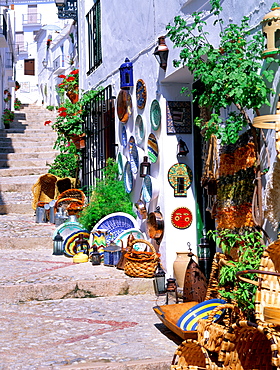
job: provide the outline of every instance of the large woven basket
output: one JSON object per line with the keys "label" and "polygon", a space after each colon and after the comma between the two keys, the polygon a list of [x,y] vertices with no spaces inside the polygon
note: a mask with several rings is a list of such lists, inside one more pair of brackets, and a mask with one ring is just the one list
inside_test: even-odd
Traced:
{"label": "large woven basket", "polygon": [[200,345],[197,341],[190,339],[185,340],[177,349],[174,355],[171,367],[172,370],[214,370],[218,369],[216,364],[210,357],[210,355],[204,347]]}
{"label": "large woven basket", "polygon": [[150,248],[152,252],[137,252],[133,248],[131,252],[124,255],[125,259],[124,271],[126,275],[133,277],[150,278],[154,277],[155,272],[160,258],[160,254],[156,253],[156,251],[153,245],[147,241],[143,239],[136,239],[131,243],[131,247],[132,246],[137,243],[143,243],[147,244]]}
{"label": "large woven basket", "polygon": [[32,187],[33,200],[32,201],[32,207],[35,211],[38,202],[43,202],[48,203],[52,200],[55,199],[55,188],[57,180],[57,177],[54,175],[47,173],[48,174],[41,175],[36,182]]}
{"label": "large woven basket", "polygon": [[58,201],[64,198],[72,198],[80,200],[84,205],[86,198],[86,197],[84,193],[79,189],[69,189],[64,191],[57,197],[57,201]]}

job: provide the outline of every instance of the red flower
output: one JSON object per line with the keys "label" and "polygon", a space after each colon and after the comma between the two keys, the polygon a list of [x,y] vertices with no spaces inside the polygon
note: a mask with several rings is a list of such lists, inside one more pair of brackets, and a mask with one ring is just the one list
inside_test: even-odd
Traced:
{"label": "red flower", "polygon": [[66,76],[62,74],[57,77],[62,78],[64,78],[62,79],[66,78]]}
{"label": "red flower", "polygon": [[75,81],[75,77],[71,76],[67,78],[67,80],[68,82]]}
{"label": "red flower", "polygon": [[58,109],[59,112],[63,112],[67,110],[65,107],[61,107]]}
{"label": "red flower", "polygon": [[75,69],[77,70],[73,70],[71,73],[71,74],[75,74],[74,75],[79,73],[79,69]]}
{"label": "red flower", "polygon": [[59,116],[64,117],[68,116],[66,115],[68,114],[64,111],[65,112],[61,112],[59,115]]}
{"label": "red flower", "polygon": [[48,120],[47,121],[46,120],[44,124],[45,126],[51,123],[53,121]]}

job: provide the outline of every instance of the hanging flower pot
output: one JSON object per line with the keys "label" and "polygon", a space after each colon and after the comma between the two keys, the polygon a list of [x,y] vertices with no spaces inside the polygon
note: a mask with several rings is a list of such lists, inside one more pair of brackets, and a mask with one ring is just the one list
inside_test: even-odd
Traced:
{"label": "hanging flower pot", "polygon": [[[73,91],[67,91],[66,94],[67,96],[73,104],[77,103],[79,99],[79,94],[77,92]],[[76,91],[78,91],[77,89]]]}
{"label": "hanging flower pot", "polygon": [[84,132],[83,134],[77,135],[75,135],[71,136],[71,140],[72,140],[77,149],[81,149],[85,148],[85,138],[86,136]]}

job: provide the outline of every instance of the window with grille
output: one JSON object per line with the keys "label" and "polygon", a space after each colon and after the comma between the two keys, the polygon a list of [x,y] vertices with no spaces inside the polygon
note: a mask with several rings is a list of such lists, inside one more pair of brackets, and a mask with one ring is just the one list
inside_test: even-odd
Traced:
{"label": "window with grille", "polygon": [[101,37],[101,27],[100,0],[97,0],[92,8],[86,16],[88,31],[88,41],[89,45],[88,49],[89,53],[88,66],[88,70],[87,74],[89,75],[94,70],[102,63]]}
{"label": "window with grille", "polygon": [[24,60],[24,75],[35,75],[35,60],[33,59],[28,59]]}

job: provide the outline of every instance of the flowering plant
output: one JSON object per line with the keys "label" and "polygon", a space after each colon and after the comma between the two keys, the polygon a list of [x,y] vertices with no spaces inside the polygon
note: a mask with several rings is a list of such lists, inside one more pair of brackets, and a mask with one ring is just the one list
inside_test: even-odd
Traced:
{"label": "flowering plant", "polygon": [[21,102],[17,97],[14,101],[14,106],[15,110],[20,110],[22,102],[21,104]]}
{"label": "flowering plant", "polygon": [[48,38],[46,43],[47,47],[48,50],[52,41],[52,38]]}
{"label": "flowering plant", "polygon": [[61,83],[57,85],[58,88],[63,90],[66,91],[74,91],[72,90],[78,89],[79,83],[79,70],[77,69],[75,69],[68,75],[67,76],[63,75],[59,75],[58,77],[63,79]]}
{"label": "flowering plant", "polygon": [[2,116],[2,120],[4,124],[5,128],[9,128],[10,127],[10,123],[14,120],[14,112],[8,109],[4,109],[4,112]]}
{"label": "flowering plant", "polygon": [[4,90],[4,94],[5,96],[4,101],[7,102],[10,100],[11,100],[11,94],[8,90]]}

